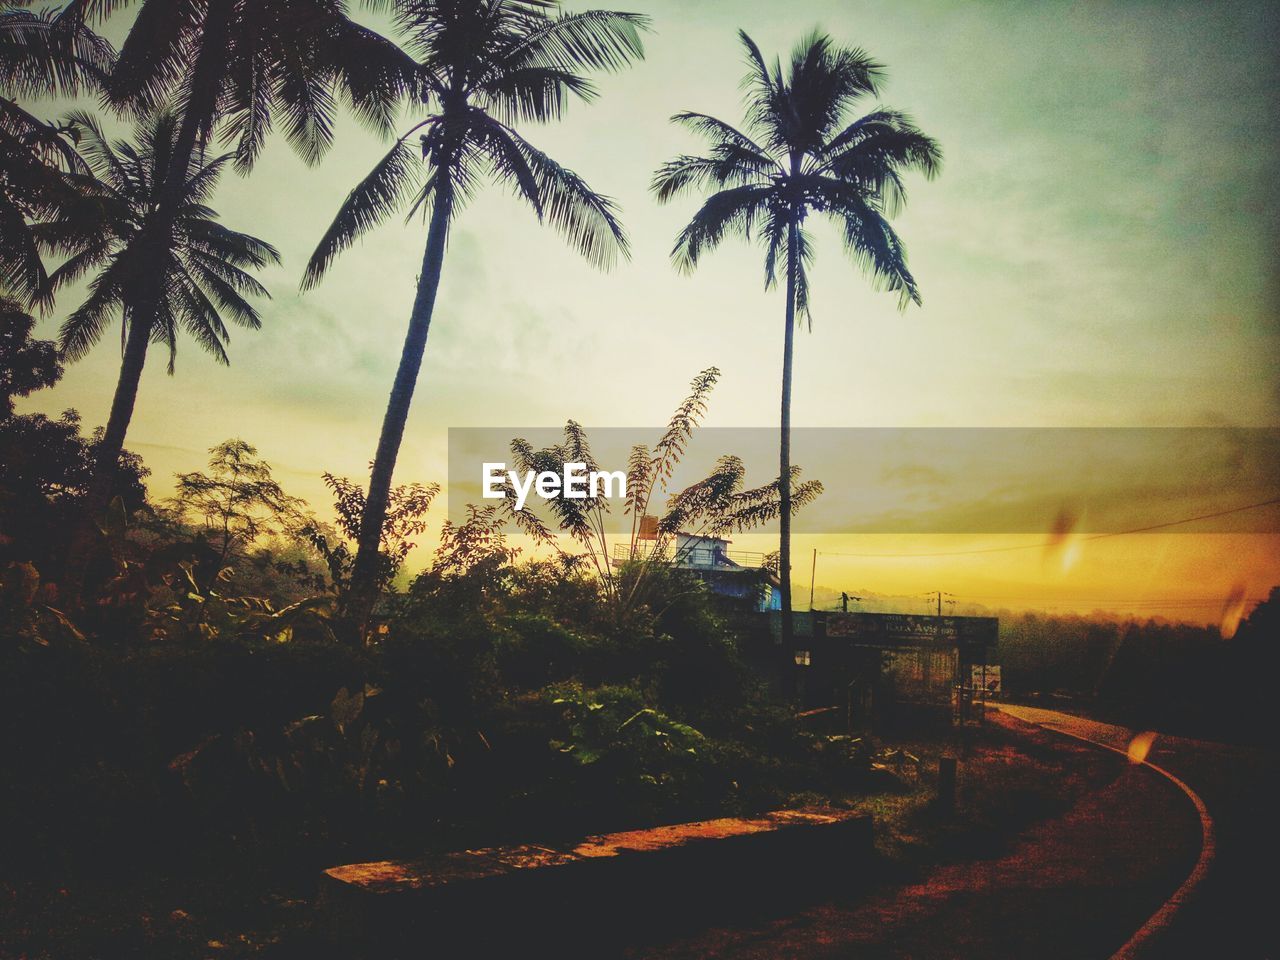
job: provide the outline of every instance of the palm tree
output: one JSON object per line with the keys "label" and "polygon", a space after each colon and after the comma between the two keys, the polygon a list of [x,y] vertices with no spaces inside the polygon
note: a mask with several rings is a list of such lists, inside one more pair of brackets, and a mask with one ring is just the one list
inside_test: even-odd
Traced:
{"label": "palm tree", "polygon": [[[147,112],[169,100],[179,105],[180,123],[170,170],[179,180],[190,153],[209,144],[217,129],[236,144],[236,164],[242,172],[250,169],[275,121],[282,121],[283,133],[305,161],[315,164],[331,144],[339,91],[360,118],[382,132],[390,132],[397,105],[411,88],[413,63],[394,43],[349,19],[344,0],[141,0],[134,24],[122,46],[109,86],[110,101],[119,107]],[[133,0],[73,0],[85,16],[104,16]]]}
{"label": "palm tree", "polygon": [[[162,168],[154,170],[155,208],[147,233],[137,239],[146,249],[132,261],[144,266],[173,256],[175,221],[181,215],[189,169],[217,134],[235,142],[235,164],[242,173],[250,169],[274,123],[281,120],[285,136],[308,164],[317,162],[331,143],[339,92],[360,118],[377,129],[390,131],[397,104],[411,87],[413,61],[392,42],[347,18],[345,0],[142,0],[107,85],[108,100],[116,107],[142,117],[171,103],[177,111],[176,127]],[[73,551],[65,586],[73,597],[78,596],[83,569],[77,564],[91,535],[91,522],[108,503],[114,467],[112,444],[104,442],[86,504],[86,520]],[[129,286],[129,311],[142,329],[163,327],[166,292],[154,271],[145,268]],[[72,0],[69,6],[81,20],[106,17],[132,0]]]}
{"label": "palm tree", "polygon": [[836,47],[829,37],[815,32],[796,46],[786,73],[777,59],[771,69],[748,34],[739,32],[748,57],[746,133],[709,115],[685,112],[671,119],[707,137],[711,145],[708,155],[678,157],[657,170],[652,187],[660,203],[696,188],[717,187],[678,237],[671,255],[678,269],[692,272],[702,255],[731,233],[758,239],[765,249],[765,288],[774,286],[780,262],[787,275],[781,404],[780,479],[780,567],[783,643],[789,645],[792,637],[790,557],[791,496],[790,421],[794,329],[799,316],[810,322],[808,269],[814,250],[805,222],[811,212],[827,215],[840,231],[847,251],[878,287],[898,293],[900,308],[922,301],[915,280],[907,269],[905,249],[888,221],[906,199],[902,173],[913,168],[932,178],[940,168],[941,149],[898,111],[878,108],[848,123],[849,111],[863,96],[876,95],[884,69],[860,50]]}
{"label": "palm tree", "polygon": [[418,104],[426,114],[397,140],[389,152],[349,194],[309,262],[302,286],[315,286],[338,254],[403,203],[429,217],[425,251],[403,349],[380,434],[361,522],[358,549],[347,605],[347,618],[358,633],[375,601],[380,567],[379,545],[394,469],[429,331],[450,226],[463,205],[486,178],[511,187],[596,266],[605,267],[628,248],[611,200],[592,191],[585,181],[528,142],[512,126],[519,121],[544,122],[560,118],[571,96],[591,100],[595,90],[582,74],[585,69],[618,69],[643,55],[640,35],[648,19],[634,14],[603,11],[564,14],[550,0],[387,0],[408,47],[417,58]]}
{"label": "palm tree", "polygon": [[[261,319],[246,297],[268,297],[267,290],[247,271],[279,262],[278,252],[268,243],[218,224],[216,212],[205,205],[233,154],[189,161],[161,257],[149,242],[178,134],[179,121],[175,114],[164,110],[138,125],[136,144],[107,141],[93,116],[76,112],[67,119],[94,179],[81,203],[56,219],[34,225],[41,247],[66,258],[48,278],[51,291],[94,272],[86,300],[69,315],[60,329],[60,347],[66,359],[78,360],[97,344],[116,317],[121,320],[122,365],[105,432],[96,452],[95,479],[114,476],[134,406],[149,346],[158,343],[169,350],[168,373],[173,374],[179,331],[185,332],[221,363],[229,362],[225,348],[230,336],[222,317],[245,328],[258,329]],[[139,310],[139,288],[146,284],[162,291],[153,310]]]}
{"label": "palm tree", "polygon": [[46,285],[47,275],[30,229],[31,221],[55,215],[60,205],[75,198],[75,191],[62,174],[68,171],[84,171],[65,126],[44,121],[20,106],[17,99],[47,96],[72,97],[88,91],[101,90],[115,57],[111,45],[88,29],[68,8],[58,11],[33,11],[18,9],[0,10],[0,284],[12,294],[31,301]]}

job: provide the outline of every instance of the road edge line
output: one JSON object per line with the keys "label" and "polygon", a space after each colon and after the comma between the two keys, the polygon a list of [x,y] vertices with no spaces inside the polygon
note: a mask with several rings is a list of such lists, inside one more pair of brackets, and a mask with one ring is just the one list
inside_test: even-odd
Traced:
{"label": "road edge line", "polygon": [[[1108,960],[1135,960],[1140,950],[1153,938],[1169,927],[1178,912],[1203,880],[1216,853],[1215,825],[1204,801],[1188,784],[1166,769],[1144,759],[1139,765],[1146,767],[1164,777],[1181,791],[1193,803],[1200,820],[1202,834],[1200,855],[1192,870],[1183,882],[1155,913],[1111,956]],[[1035,721],[1026,720],[1045,730],[1069,737],[1118,754],[1128,759],[1128,752],[1115,747],[1066,730]]]}

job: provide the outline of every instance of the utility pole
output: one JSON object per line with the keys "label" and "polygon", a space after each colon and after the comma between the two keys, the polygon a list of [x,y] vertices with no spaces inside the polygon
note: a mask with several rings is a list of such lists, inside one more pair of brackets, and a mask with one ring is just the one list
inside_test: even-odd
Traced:
{"label": "utility pole", "polygon": [[816,574],[816,563],[817,551],[815,547],[813,551],[811,571],[811,583],[809,605],[809,610],[813,612],[814,606],[814,594]]}
{"label": "utility pole", "polygon": [[[942,607],[944,592],[939,590],[929,592],[926,596],[932,597],[936,596],[936,617],[934,635],[934,643],[932,651],[927,648],[922,651],[922,678],[925,689],[929,690],[931,685],[932,661],[934,654],[942,648]],[[946,597],[954,597],[954,594],[946,593]],[[948,603],[955,603],[952,598]],[[958,676],[958,665],[956,671]]]}
{"label": "utility pole", "polygon": [[[951,598],[946,601],[950,605],[954,605],[955,601],[955,595],[951,593],[938,590],[930,591],[925,595],[931,598],[936,598],[936,615],[940,618],[942,614],[943,597]],[[940,631],[941,624],[937,625]]]}

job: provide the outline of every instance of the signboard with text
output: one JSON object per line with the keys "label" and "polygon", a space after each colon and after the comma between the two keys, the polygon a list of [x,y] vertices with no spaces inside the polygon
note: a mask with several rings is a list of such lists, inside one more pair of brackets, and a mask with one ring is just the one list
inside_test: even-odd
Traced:
{"label": "signboard with text", "polygon": [[885,648],[921,646],[940,644],[970,648],[992,647],[997,643],[998,619],[989,617],[944,616],[855,612],[833,613],[827,615],[824,634],[831,638],[847,638],[852,644]]}

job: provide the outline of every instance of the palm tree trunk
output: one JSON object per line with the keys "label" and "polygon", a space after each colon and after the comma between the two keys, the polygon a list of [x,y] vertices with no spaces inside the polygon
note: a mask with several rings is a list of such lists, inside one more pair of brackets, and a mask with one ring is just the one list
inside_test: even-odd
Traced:
{"label": "palm tree trunk", "polygon": [[135,322],[130,322],[121,368],[106,428],[95,452],[94,470],[84,505],[83,518],[72,541],[65,570],[63,591],[72,604],[78,604],[91,557],[94,526],[110,501],[126,434],[134,409],[149,342],[149,326]]}
{"label": "palm tree trunk", "polygon": [[791,572],[791,497],[790,424],[796,292],[798,265],[798,226],[793,220],[788,229],[788,264],[781,405],[779,482],[780,504],[780,529],[779,574],[781,594],[781,637],[784,650],[790,655],[793,637]]}
{"label": "palm tree trunk", "polygon": [[[83,519],[72,540],[64,578],[64,594],[71,606],[79,606],[96,521],[109,502],[118,460],[131,418],[150,334],[162,295],[157,275],[146,274],[138,278],[127,308],[131,319],[129,337],[108,424],[97,456]],[[190,163],[196,149],[204,119],[214,115],[221,83],[219,73],[225,70],[225,48],[232,6],[228,0],[211,3],[206,13],[200,48],[193,65],[190,82],[190,95],[176,133],[173,150],[156,191],[156,216],[142,241],[143,262],[160,263],[167,254]]]}
{"label": "palm tree trunk", "polygon": [[380,542],[388,505],[392,478],[424,353],[440,280],[452,205],[446,191],[441,191],[434,203],[419,281],[401,357],[383,423],[361,520],[358,550],[353,570],[346,615],[347,627],[357,641],[362,639],[379,590]]}
{"label": "palm tree trunk", "polygon": [[169,214],[168,223],[176,216],[176,206],[182,200],[190,164],[200,140],[202,130],[217,120],[217,105],[226,70],[226,53],[232,8],[231,0],[216,0],[208,5],[201,33],[200,49],[193,64],[190,79],[190,95],[185,105],[174,140],[174,148],[167,164],[159,191],[158,206]]}

